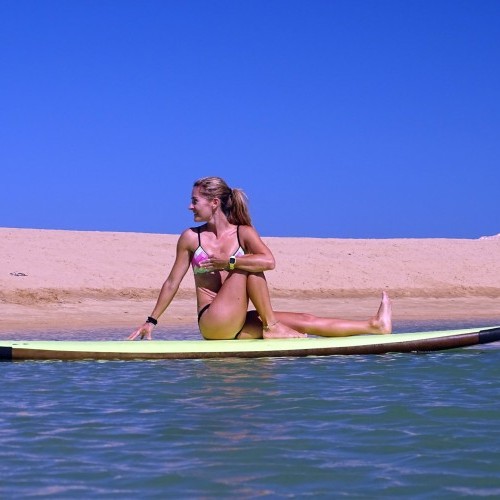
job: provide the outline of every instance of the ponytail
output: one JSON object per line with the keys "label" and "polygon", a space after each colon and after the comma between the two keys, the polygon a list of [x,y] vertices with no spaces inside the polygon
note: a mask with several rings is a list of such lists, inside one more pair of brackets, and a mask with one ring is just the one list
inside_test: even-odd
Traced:
{"label": "ponytail", "polygon": [[237,188],[231,189],[223,179],[219,177],[206,177],[198,180],[194,183],[194,187],[199,187],[202,195],[210,200],[217,198],[221,201],[221,209],[231,224],[240,225],[247,225],[251,226],[251,219],[248,207],[248,199],[243,190]]}
{"label": "ponytail", "polygon": [[248,207],[248,199],[244,191],[238,188],[233,188],[228,198],[228,202],[225,210],[223,206],[223,210],[231,224],[240,225],[252,225]]}

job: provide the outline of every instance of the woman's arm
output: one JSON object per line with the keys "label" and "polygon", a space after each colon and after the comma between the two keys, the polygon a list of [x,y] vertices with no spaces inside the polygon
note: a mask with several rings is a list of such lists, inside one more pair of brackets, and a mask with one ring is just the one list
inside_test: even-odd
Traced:
{"label": "woman's arm", "polygon": [[[274,269],[275,265],[275,259],[270,249],[264,243],[255,229],[251,226],[240,226],[239,236],[241,244],[245,250],[245,255],[236,258],[235,268],[250,272],[260,272]],[[200,265],[208,270],[229,270],[229,257],[221,256],[210,256],[207,260],[203,261]]]}
{"label": "woman's arm", "polygon": [[[175,261],[170,272],[161,289],[155,306],[150,317],[156,320],[161,316],[170,304],[177,292],[181,282],[189,268],[191,255],[190,246],[190,242],[191,230],[188,229],[181,234],[177,244]],[[151,340],[151,336],[154,326],[152,323],[146,322],[132,333],[127,340],[133,340],[140,336],[141,339],[145,338]]]}

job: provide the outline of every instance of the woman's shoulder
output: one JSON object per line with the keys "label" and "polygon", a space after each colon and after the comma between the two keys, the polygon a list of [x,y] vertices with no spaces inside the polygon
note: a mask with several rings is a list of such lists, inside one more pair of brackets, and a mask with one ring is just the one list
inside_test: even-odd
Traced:
{"label": "woman's shoulder", "polygon": [[256,234],[257,232],[254,226],[248,225],[238,225],[238,230],[241,232],[247,232]]}
{"label": "woman's shoulder", "polygon": [[253,226],[249,225],[239,225],[238,228],[238,233],[241,238],[256,238],[254,237],[260,238],[260,236],[257,231]]}
{"label": "woman's shoulder", "polygon": [[190,227],[186,229],[181,233],[180,237],[186,237],[197,236],[199,232],[203,232],[206,228],[206,224],[202,224],[204,225],[198,226]]}
{"label": "woman's shoulder", "polygon": [[178,242],[178,244],[190,248],[198,245],[198,232],[203,230],[203,226],[198,226],[196,227],[191,227],[184,230],[180,235]]}
{"label": "woman's shoulder", "polygon": [[266,245],[262,240],[260,235],[257,231],[254,226],[246,225],[241,225],[239,228],[239,240],[241,245],[244,249],[246,253],[267,253],[269,250]]}

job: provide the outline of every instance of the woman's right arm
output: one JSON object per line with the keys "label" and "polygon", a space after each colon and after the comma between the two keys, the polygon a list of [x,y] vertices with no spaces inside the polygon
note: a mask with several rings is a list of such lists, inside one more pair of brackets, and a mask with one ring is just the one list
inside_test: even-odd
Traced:
{"label": "woman's right arm", "polygon": [[[161,289],[155,306],[150,317],[156,320],[162,315],[169,305],[177,292],[181,282],[189,268],[191,256],[191,251],[190,251],[192,231],[189,229],[182,233],[177,243],[176,254],[175,261],[170,272]],[[146,322],[135,330],[128,338],[128,340],[134,340],[138,337],[144,339],[151,340],[154,326],[151,322]]]}

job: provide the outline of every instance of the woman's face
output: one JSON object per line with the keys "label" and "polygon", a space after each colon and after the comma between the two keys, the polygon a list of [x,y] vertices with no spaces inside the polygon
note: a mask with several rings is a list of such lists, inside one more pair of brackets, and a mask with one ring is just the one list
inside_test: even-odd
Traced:
{"label": "woman's face", "polygon": [[188,208],[193,212],[194,217],[194,221],[199,222],[205,222],[209,221],[212,217],[214,213],[216,206],[213,200],[209,200],[200,193],[200,187],[194,187],[192,193],[191,202]]}

